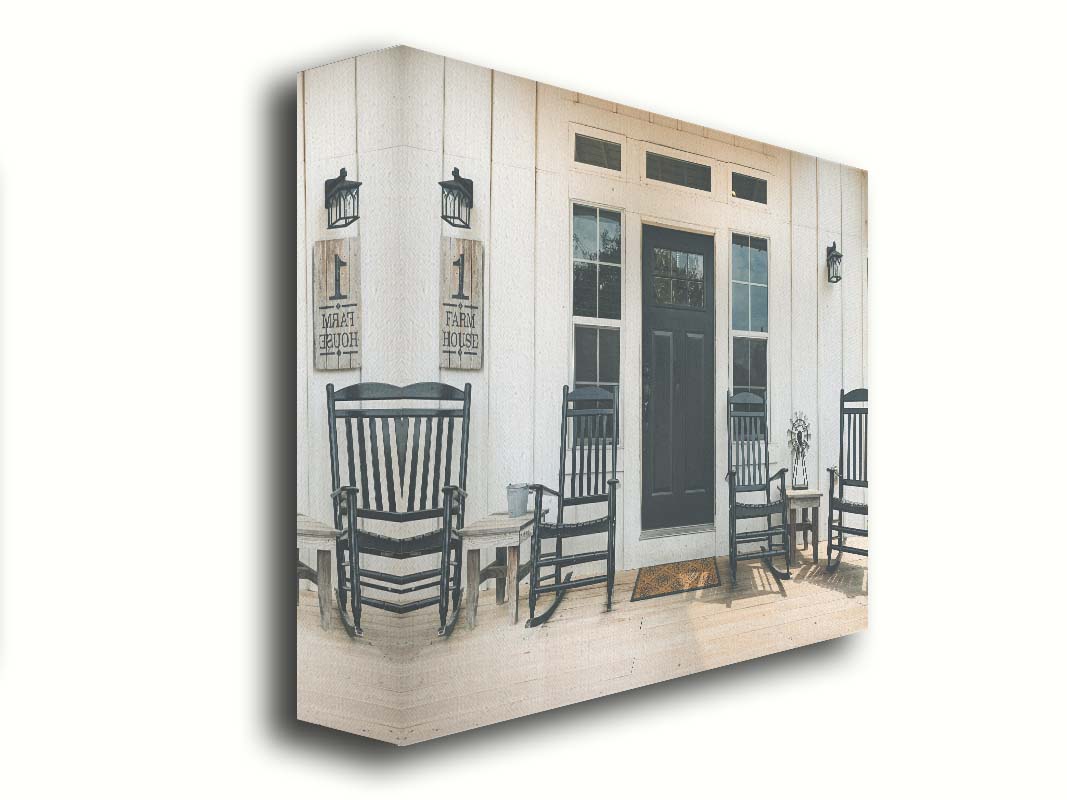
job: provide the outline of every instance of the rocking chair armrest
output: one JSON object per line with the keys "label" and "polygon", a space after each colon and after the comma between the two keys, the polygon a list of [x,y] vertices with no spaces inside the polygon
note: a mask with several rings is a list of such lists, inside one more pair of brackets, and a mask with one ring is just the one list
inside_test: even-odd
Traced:
{"label": "rocking chair armrest", "polygon": [[769,482],[772,482],[779,479],[784,477],[789,471],[787,467],[783,467],[770,477]]}
{"label": "rocking chair armrest", "polygon": [[331,498],[336,499],[343,494],[348,495],[358,495],[359,491],[357,487],[345,485],[339,487],[331,493]]}
{"label": "rocking chair armrest", "polygon": [[465,506],[465,503],[468,498],[468,493],[463,489],[455,485],[447,485],[442,487],[442,491],[446,496],[453,496],[452,500],[462,506]]}
{"label": "rocking chair armrest", "polygon": [[731,483],[736,479],[736,467],[731,467],[723,478]]}
{"label": "rocking chair armrest", "polygon": [[542,493],[546,492],[558,498],[560,495],[558,491],[554,490],[547,486],[538,483],[528,484],[528,488],[535,493]]}
{"label": "rocking chair armrest", "polygon": [[344,485],[331,492],[331,501],[336,504],[341,523],[339,528],[348,534],[359,524],[355,522],[355,517],[358,516],[358,505],[356,501],[359,491],[355,486]]}

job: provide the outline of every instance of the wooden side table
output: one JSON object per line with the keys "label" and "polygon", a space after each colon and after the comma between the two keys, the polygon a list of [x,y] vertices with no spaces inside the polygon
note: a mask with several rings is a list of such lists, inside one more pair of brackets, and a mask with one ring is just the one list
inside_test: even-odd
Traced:
{"label": "wooden side table", "polygon": [[[297,513],[297,577],[309,579],[317,585],[321,627],[325,630],[331,629],[333,584],[332,575],[332,557],[336,547],[337,539],[343,532],[302,514]],[[299,550],[303,546],[317,551],[317,569],[313,569],[299,561]]]}
{"label": "wooden side table", "polygon": [[[808,531],[812,532],[813,554],[813,562],[818,564],[819,522],[819,512],[821,497],[821,492],[818,488],[801,489],[787,488],[786,493],[789,526],[790,552],[796,549],[796,535],[798,531],[802,531],[804,536],[804,548],[808,547]],[[802,522],[797,523],[797,510],[802,510]],[[811,519],[809,522],[809,509],[813,510]]]}
{"label": "wooden side table", "polygon": [[[529,572],[530,564],[520,565],[520,545],[533,534],[534,511],[530,511],[520,517],[511,517],[505,512],[492,514],[455,531],[462,538],[466,557],[467,584],[466,591],[467,617],[468,627],[474,629],[476,622],[479,588],[482,581],[492,578],[496,580],[496,599],[498,604],[510,601],[513,606],[513,624],[518,622],[518,582]],[[480,548],[497,547],[496,561],[482,569],[480,563]]]}

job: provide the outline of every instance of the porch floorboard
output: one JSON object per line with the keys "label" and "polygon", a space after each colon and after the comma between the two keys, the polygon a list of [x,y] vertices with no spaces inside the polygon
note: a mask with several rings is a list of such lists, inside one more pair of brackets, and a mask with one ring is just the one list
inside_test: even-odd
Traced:
{"label": "porch floorboard", "polygon": [[[603,585],[570,591],[549,623],[532,629],[510,624],[510,604],[496,605],[491,581],[483,585],[476,628],[469,630],[461,620],[450,638],[436,637],[437,611],[434,607],[400,616],[365,607],[363,614],[364,639],[350,641],[338,621],[330,632],[320,629],[316,593],[302,592],[297,617],[298,678],[297,711],[301,720],[402,745],[418,742],[849,634],[867,627],[867,558],[846,555],[836,573],[826,573],[824,563],[812,564],[809,550],[794,564],[793,581],[779,582],[758,561],[739,564],[737,587],[730,587],[727,558],[719,558],[722,586],[630,603],[637,570],[616,574],[613,611],[606,613]],[[528,582],[520,586],[520,612],[527,611]]]}

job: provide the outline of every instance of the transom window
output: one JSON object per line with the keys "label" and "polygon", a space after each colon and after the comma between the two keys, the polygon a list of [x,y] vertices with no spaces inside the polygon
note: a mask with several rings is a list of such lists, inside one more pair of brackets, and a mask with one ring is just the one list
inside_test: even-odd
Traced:
{"label": "transom window", "polygon": [[674,158],[646,150],[646,178],[674,184],[707,192],[711,192],[711,168],[706,165]]}
{"label": "transom window", "polygon": [[621,147],[619,143],[576,134],[575,139],[575,161],[615,171],[621,171]]}
{"label": "transom window", "polygon": [[653,251],[654,265],[653,286],[655,302],[660,305],[673,305],[701,309],[705,308],[705,278],[703,253],[690,253],[655,247]]}
{"label": "transom window", "polygon": [[736,233],[732,237],[731,272],[732,366],[733,393],[752,392],[767,401],[768,376],[767,359],[768,331],[768,241],[763,238]]}
{"label": "transom window", "polygon": [[612,319],[621,319],[621,251],[622,229],[620,212],[576,204],[573,208],[573,316]]}
{"label": "transom window", "polygon": [[766,180],[742,173],[732,172],[731,191],[734,197],[762,204],[767,204],[767,191],[768,185]]}

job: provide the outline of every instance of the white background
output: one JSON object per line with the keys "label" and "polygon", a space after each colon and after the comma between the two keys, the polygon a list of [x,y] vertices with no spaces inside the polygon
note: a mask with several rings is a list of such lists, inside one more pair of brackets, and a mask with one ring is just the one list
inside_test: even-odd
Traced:
{"label": "white background", "polygon": [[[1065,463],[1063,372],[1065,157],[1063,23],[1033,4],[695,3],[472,3],[354,3],[149,4],[11,4],[0,13],[0,254],[2,305],[3,522],[0,557],[0,794],[44,797],[97,784],[114,796],[441,796],[786,797],[1054,792],[1063,775]],[[404,43],[869,169],[875,508],[869,633],[402,750],[285,721],[292,624],[277,583],[292,572],[283,535],[292,510],[292,130],[297,70],[393,43]]]}

